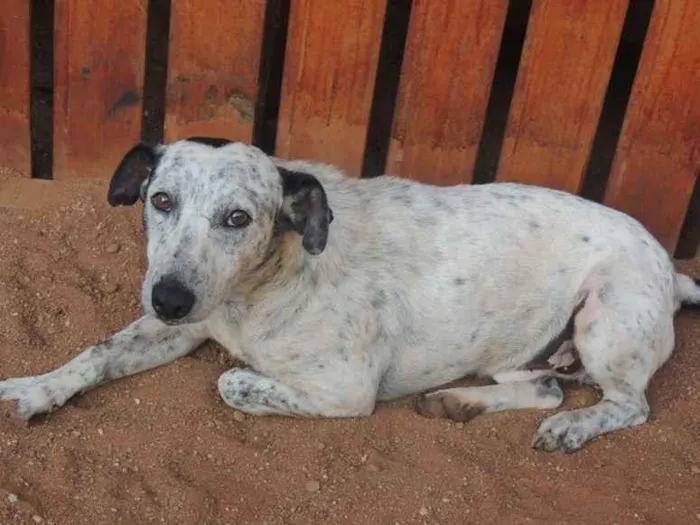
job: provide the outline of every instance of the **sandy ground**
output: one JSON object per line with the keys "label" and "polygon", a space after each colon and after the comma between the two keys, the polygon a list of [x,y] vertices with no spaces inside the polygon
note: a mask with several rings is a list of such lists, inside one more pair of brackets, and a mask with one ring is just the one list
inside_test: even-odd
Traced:
{"label": "sandy ground", "polygon": [[[246,417],[231,410],[216,396],[216,378],[232,363],[213,343],[167,367],[109,384],[73,400],[68,406],[28,425],[17,422],[8,403],[0,406],[0,524],[41,523],[73,525],[165,523],[170,524],[491,524],[546,523],[569,524],[700,524],[700,311],[679,314],[677,325],[678,348],[673,358],[655,377],[649,392],[654,418],[647,425],[605,436],[574,455],[536,453],[528,444],[544,412],[526,411],[482,416],[464,425],[422,418],[413,411],[413,398],[381,406],[367,419],[328,421]],[[14,174],[2,173],[0,185],[0,377],[41,373],[62,364],[85,346],[107,336],[139,316],[138,289],[144,266],[138,209],[110,209],[105,202],[106,185],[96,182],[65,183],[22,180]],[[597,399],[592,390],[567,388],[567,406],[587,404]],[[700,276],[700,260],[682,263],[681,267]]]}

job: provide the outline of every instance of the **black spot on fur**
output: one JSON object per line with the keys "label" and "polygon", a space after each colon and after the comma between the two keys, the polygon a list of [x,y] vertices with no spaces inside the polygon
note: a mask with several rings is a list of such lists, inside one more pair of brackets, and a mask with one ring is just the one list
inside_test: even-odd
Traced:
{"label": "black spot on fur", "polygon": [[393,200],[404,206],[408,207],[412,205],[413,201],[412,196],[406,193],[395,193],[391,195],[392,200]]}
{"label": "black spot on fur", "polygon": [[384,306],[385,305],[387,300],[385,292],[382,290],[378,290],[376,295],[374,298],[371,303],[373,308],[378,309]]}
{"label": "black spot on fur", "polygon": [[604,304],[609,300],[613,292],[613,286],[611,282],[606,282],[597,292],[599,300]]}
{"label": "black spot on fur", "polygon": [[464,285],[466,281],[464,278],[460,277],[454,279],[454,284],[458,286]]}
{"label": "black spot on fur", "polygon": [[582,235],[581,238],[582,241],[586,243],[590,242],[590,237],[586,235]]}
{"label": "black spot on fur", "polygon": [[253,392],[253,387],[250,383],[245,383],[240,386],[236,393],[236,397],[245,402],[251,395]]}

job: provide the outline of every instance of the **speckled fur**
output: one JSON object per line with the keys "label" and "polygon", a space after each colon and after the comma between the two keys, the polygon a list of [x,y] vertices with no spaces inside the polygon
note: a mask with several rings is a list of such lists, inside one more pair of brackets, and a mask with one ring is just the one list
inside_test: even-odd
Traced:
{"label": "speckled fur", "polygon": [[[335,417],[368,416],[377,402],[431,389],[470,374],[495,377],[497,384],[479,389],[449,389],[426,395],[421,402],[434,415],[467,415],[516,408],[554,408],[563,397],[554,372],[526,370],[527,364],[574,319],[573,342],[583,365],[586,379],[599,385],[605,395],[598,405],[554,415],[543,422],[532,443],[539,449],[572,451],[599,434],[644,422],[650,413],[644,392],[651,376],[669,357],[674,346],[673,317],[682,302],[700,302],[700,291],[690,278],[677,274],[667,253],[640,224],[626,215],[562,192],[515,184],[436,187],[386,176],[367,180],[348,179],[330,165],[271,159],[257,149],[237,143],[218,147],[183,141],[157,148],[155,171],[143,183],[149,267],[143,285],[144,318],[56,370],[43,375],[0,381],[0,398],[17,400],[20,414],[26,418],[61,405],[74,394],[106,381],[158,366],[190,352],[208,337],[217,340],[251,369],[233,369],[220,376],[219,391],[225,403],[248,413]],[[313,175],[321,182],[334,217],[326,247],[318,256],[303,250],[300,234],[276,228],[281,216],[293,209],[283,195],[280,168]],[[192,311],[177,323],[165,324],[154,318],[150,295],[154,283],[164,275],[176,275],[197,298]],[[248,228],[232,231],[221,226],[225,213],[241,207],[254,218]],[[167,216],[154,209],[147,199],[156,192],[168,191],[176,205]]]}

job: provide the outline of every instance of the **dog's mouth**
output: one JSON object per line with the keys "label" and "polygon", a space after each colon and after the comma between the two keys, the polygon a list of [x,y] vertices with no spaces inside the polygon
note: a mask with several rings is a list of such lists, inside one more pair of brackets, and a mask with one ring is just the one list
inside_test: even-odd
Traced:
{"label": "dog's mouth", "polygon": [[189,324],[186,320],[180,319],[173,319],[165,318],[156,315],[156,318],[161,322],[166,325],[171,326],[179,326]]}
{"label": "dog's mouth", "polygon": [[161,315],[152,308],[145,308],[144,310],[147,315],[152,316],[165,325],[173,327],[194,325],[202,322],[206,317],[201,315],[201,312],[192,312],[181,318],[173,318]]}
{"label": "dog's mouth", "polygon": [[184,326],[194,324],[196,324],[201,321],[198,316],[192,315],[192,313],[180,318],[174,318],[161,315],[157,312],[151,308],[147,308],[149,309],[145,309],[146,313],[154,317],[164,324],[168,326]]}

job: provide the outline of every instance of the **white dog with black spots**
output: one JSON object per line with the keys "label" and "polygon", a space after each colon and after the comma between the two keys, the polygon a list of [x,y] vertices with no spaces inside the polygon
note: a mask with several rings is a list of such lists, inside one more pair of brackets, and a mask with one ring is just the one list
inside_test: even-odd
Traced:
{"label": "white dog with black spots", "polygon": [[225,403],[248,414],[320,417],[370,416],[377,402],[426,391],[468,375],[491,376],[494,385],[437,390],[421,396],[418,409],[425,414],[466,420],[482,412],[528,408],[554,409],[563,402],[560,378],[596,384],[604,394],[596,405],[555,414],[543,421],[532,442],[537,449],[573,451],[598,435],[645,422],[651,413],[644,393],[652,375],[669,358],[674,347],[673,316],[682,304],[700,304],[700,288],[690,277],[677,273],[667,252],[634,218],[564,192],[511,183],[438,187],[388,176],[366,179],[350,179],[329,165],[272,158],[252,146],[211,138],[194,138],[156,147],[138,145],[128,152],[111,179],[108,196],[111,205],[132,205],[142,199],[149,265],[143,284],[144,316],[111,338],[88,349],[58,369],[37,376],[0,380],[0,399],[16,401],[19,415],[25,419],[63,405],[69,398],[98,384],[163,365],[191,352],[207,339],[214,339],[250,367],[227,370],[219,379],[219,391]]}

